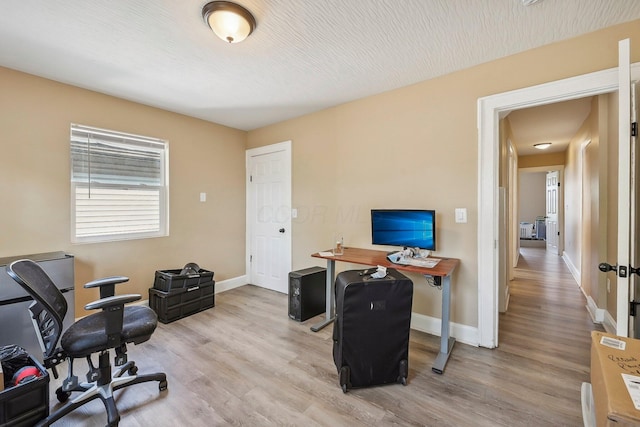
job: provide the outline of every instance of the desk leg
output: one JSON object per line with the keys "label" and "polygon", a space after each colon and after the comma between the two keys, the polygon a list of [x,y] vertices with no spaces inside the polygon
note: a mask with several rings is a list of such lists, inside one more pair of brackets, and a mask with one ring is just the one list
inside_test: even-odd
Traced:
{"label": "desk leg", "polygon": [[455,342],[455,338],[450,337],[449,329],[450,327],[450,309],[451,275],[443,277],[442,282],[442,309],[441,338],[440,351],[436,359],[432,368],[432,371],[439,374],[443,373],[450,354]]}
{"label": "desk leg", "polygon": [[335,260],[327,260],[326,290],[326,303],[325,320],[310,327],[311,331],[316,332],[322,329],[334,321],[334,306],[335,308],[334,299],[334,288],[333,290],[335,279]]}

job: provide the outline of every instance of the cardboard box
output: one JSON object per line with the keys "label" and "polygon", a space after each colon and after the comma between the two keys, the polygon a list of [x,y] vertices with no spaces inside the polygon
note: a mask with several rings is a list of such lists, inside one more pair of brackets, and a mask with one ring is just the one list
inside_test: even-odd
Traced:
{"label": "cardboard box", "polygon": [[[635,405],[624,378],[623,374],[640,377],[640,340],[621,337],[593,330],[592,334],[591,357],[591,382],[595,407],[596,423],[597,427],[608,426],[640,426],[640,410],[636,409]],[[633,393],[637,398],[640,393],[640,379],[637,386],[634,381],[631,386],[638,389]]]}

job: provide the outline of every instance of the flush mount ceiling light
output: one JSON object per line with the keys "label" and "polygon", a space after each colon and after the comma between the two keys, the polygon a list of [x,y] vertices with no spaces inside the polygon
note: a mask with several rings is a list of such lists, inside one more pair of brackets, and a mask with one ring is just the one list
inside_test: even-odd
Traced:
{"label": "flush mount ceiling light", "polygon": [[537,149],[543,150],[549,148],[552,144],[549,142],[545,143],[541,143],[535,144],[532,146]]}
{"label": "flush mount ceiling light", "polygon": [[202,10],[202,14],[205,21],[217,36],[228,43],[237,43],[243,41],[252,33],[256,26],[256,21],[252,14],[245,8],[237,4],[227,1],[214,1],[206,4]]}

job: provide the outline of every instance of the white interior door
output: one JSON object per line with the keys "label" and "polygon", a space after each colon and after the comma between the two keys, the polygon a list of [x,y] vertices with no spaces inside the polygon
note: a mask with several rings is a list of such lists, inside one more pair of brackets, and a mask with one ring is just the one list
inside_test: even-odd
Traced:
{"label": "white interior door", "polygon": [[619,135],[618,150],[619,154],[618,165],[618,222],[617,245],[617,305],[616,334],[620,336],[630,336],[629,302],[632,297],[629,268],[631,261],[631,242],[635,244],[635,239],[632,235],[635,231],[631,221],[632,197],[634,186],[631,170],[633,151],[631,141],[631,93],[630,70],[630,43],[628,39],[619,42],[619,65],[618,69],[619,83]]}
{"label": "white interior door", "polygon": [[247,269],[249,283],[284,293],[288,293],[288,274],[291,269],[291,145],[290,141],[247,151]]}
{"label": "white interior door", "polygon": [[546,176],[546,221],[546,244],[547,250],[559,255],[561,250],[559,242],[559,236],[560,232],[559,225],[560,180],[560,171],[549,171]]}
{"label": "white interior door", "polygon": [[[638,145],[640,140],[637,129],[638,118],[640,111],[640,84],[633,82],[631,91],[632,99],[631,105],[632,109],[631,119],[636,125],[636,131],[632,135],[630,150],[631,173],[630,178],[630,230],[630,254],[631,266],[636,270],[635,275],[630,269],[630,288],[631,292],[630,299],[637,302],[640,297],[640,262],[640,244],[639,240],[640,220],[640,208],[638,204],[640,197],[638,187],[640,172],[639,149]],[[632,327],[630,335],[636,338],[640,338],[640,315],[636,314],[631,323]],[[635,306],[637,311],[640,306]]]}

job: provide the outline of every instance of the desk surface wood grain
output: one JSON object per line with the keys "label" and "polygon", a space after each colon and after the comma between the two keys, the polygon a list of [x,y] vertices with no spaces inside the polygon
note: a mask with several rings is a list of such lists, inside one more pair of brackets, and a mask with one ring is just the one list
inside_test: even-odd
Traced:
{"label": "desk surface wood grain", "polygon": [[[440,258],[440,261],[432,268],[428,268],[417,266],[396,264],[391,262],[387,259],[388,252],[384,251],[349,247],[345,247],[343,255],[323,255],[319,253],[315,253],[311,255],[313,257],[337,261],[366,265],[375,266],[380,265],[389,268],[393,268],[397,270],[409,271],[421,274],[425,274],[442,277],[450,275],[460,263],[460,260],[455,258]],[[440,257],[431,257],[435,259]]]}

